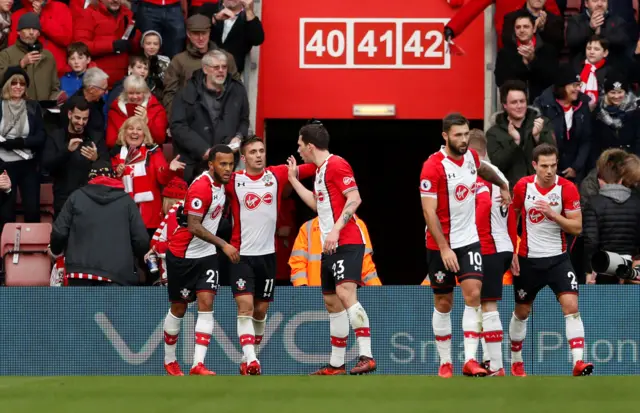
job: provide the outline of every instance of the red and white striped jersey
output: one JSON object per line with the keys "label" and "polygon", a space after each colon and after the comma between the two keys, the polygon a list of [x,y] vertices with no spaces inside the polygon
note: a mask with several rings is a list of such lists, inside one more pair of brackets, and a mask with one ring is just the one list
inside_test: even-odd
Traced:
{"label": "red and white striped jersey", "polygon": [[[345,159],[331,154],[317,170],[314,186],[314,190],[321,233],[321,241],[322,245],[335,224],[341,217],[342,212],[346,204],[346,195],[350,192],[358,189],[351,166]],[[339,238],[338,245],[364,244],[364,238],[353,216],[342,229]]]}
{"label": "red and white striped jersey", "polygon": [[[443,146],[439,151],[430,156],[423,166],[420,179],[420,191],[421,197],[435,198],[438,202],[436,212],[442,228],[443,233],[452,249],[463,247],[479,241],[477,228],[471,223],[475,223],[475,198],[477,182],[477,168],[481,165],[476,152],[470,149],[458,160],[449,158]],[[428,249],[435,250],[439,249],[437,244],[427,229],[426,234],[426,245]]]}
{"label": "red and white striped jersey", "polygon": [[[230,199],[230,206],[232,218],[232,233],[231,244],[238,249],[241,256],[260,256],[275,253],[275,239],[276,225],[282,192],[288,182],[288,167],[284,165],[266,167],[261,174],[253,176],[244,171],[235,172],[226,187],[226,192]],[[303,164],[298,169],[299,179],[305,179],[312,176],[317,168],[312,164]]]}
{"label": "red and white striped jersey", "polygon": [[541,200],[546,201],[554,211],[563,215],[570,212],[580,211],[580,197],[576,185],[564,178],[556,176],[555,184],[548,188],[541,188],[536,181],[536,175],[521,178],[514,187],[513,210],[521,212],[522,226],[522,235],[518,255],[524,257],[535,258],[552,257],[560,255],[567,250],[565,235],[560,226],[547,218],[534,206],[535,202]]}
{"label": "red and white striped jersey", "polygon": [[[184,213],[190,215],[198,216],[203,218],[202,224],[204,228],[214,235],[216,234],[226,200],[225,192],[224,188],[214,182],[208,171],[197,177],[189,187],[185,200],[184,207]],[[187,227],[178,227],[172,238],[169,241],[169,249],[172,254],[179,258],[200,258],[210,256],[216,254],[216,247],[212,244],[205,241],[191,234]]]}
{"label": "red and white striped jersey", "polygon": [[[477,184],[476,199],[476,224],[480,241],[482,255],[489,255],[504,252],[509,252],[513,253],[517,240],[517,236],[516,219],[514,211],[510,208],[501,206],[501,201],[500,188],[478,176]],[[504,182],[509,182],[498,168],[487,162],[481,161],[493,169],[496,173]]]}
{"label": "red and white striped jersey", "polygon": [[156,252],[158,256],[158,261],[161,275],[160,279],[163,284],[167,282],[166,255],[166,250],[168,249],[169,241],[178,228],[179,228],[176,215],[179,207],[184,205],[184,201],[179,201],[172,206],[155,232],[151,240],[150,245]]}

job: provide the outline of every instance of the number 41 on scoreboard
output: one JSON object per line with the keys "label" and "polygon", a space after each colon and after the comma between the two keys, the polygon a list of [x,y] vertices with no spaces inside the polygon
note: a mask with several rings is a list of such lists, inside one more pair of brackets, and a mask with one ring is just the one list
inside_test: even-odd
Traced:
{"label": "number 41 on scoreboard", "polygon": [[348,19],[332,18],[301,18],[300,23],[300,68],[353,69],[450,69],[450,55],[445,52],[445,45],[443,30],[449,19],[427,18],[423,19],[361,18]]}

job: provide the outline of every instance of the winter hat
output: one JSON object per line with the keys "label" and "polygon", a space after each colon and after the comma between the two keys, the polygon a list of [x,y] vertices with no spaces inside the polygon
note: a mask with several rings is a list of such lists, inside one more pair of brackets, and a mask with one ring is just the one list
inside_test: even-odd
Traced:
{"label": "winter hat", "polygon": [[625,76],[619,73],[611,73],[605,81],[604,86],[605,94],[613,90],[624,90],[625,92],[629,92],[629,85],[626,80]]}
{"label": "winter hat", "polygon": [[19,66],[10,66],[6,71],[3,77],[2,82],[2,86],[4,86],[9,80],[12,76],[16,75],[20,75],[24,77],[26,84],[28,88],[30,84],[30,79],[26,71]]}
{"label": "winter hat", "polygon": [[571,66],[567,64],[560,66],[556,76],[555,83],[555,87],[563,87],[570,84],[580,82],[580,77],[576,70]]}
{"label": "winter hat", "polygon": [[159,32],[158,32],[154,30],[149,30],[145,32],[144,32],[141,37],[140,46],[143,47],[144,41],[147,35],[156,35],[159,39],[160,47],[162,46],[163,40],[163,39]]}
{"label": "winter hat", "polygon": [[89,181],[97,177],[102,177],[115,178],[116,176],[111,166],[111,162],[99,160],[92,164],[89,174]]}
{"label": "winter hat", "polygon": [[35,29],[41,32],[40,18],[36,13],[32,12],[28,12],[21,16],[18,22],[17,31],[25,29],[30,29],[28,28]]}
{"label": "winter hat", "polygon": [[211,19],[203,15],[199,14],[195,14],[188,18],[186,22],[187,31],[192,32],[204,32],[211,29]]}
{"label": "winter hat", "polygon": [[178,199],[185,199],[188,187],[187,183],[182,179],[175,176],[164,188],[162,192],[162,196],[167,198]]}

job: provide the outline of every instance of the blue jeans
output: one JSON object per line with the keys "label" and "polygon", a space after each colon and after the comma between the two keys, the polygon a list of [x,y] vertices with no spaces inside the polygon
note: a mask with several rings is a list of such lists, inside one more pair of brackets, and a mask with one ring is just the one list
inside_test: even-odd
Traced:
{"label": "blue jeans", "polygon": [[181,9],[180,3],[166,6],[158,6],[144,2],[139,2],[137,13],[137,25],[142,33],[151,30],[157,31],[162,37],[162,45],[161,50],[163,54],[170,58],[181,52],[185,49],[186,35],[186,31],[184,19]]}

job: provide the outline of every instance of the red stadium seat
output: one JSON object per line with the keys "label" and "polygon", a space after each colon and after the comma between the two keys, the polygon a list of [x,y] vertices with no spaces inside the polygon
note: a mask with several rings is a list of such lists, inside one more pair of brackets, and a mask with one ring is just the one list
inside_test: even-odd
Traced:
{"label": "red stadium seat", "polygon": [[[54,199],[53,194],[52,183],[43,183],[40,187],[40,214],[41,222],[46,223],[53,223],[53,218],[54,212],[53,203]],[[16,209],[17,213],[16,222],[24,222],[23,212],[20,192],[18,189],[17,198],[17,204]]]}
{"label": "red stadium seat", "polygon": [[52,227],[47,223],[8,223],[4,226],[0,241],[3,260],[3,266],[5,277],[5,285],[10,286],[49,286],[52,263],[47,251]]}

